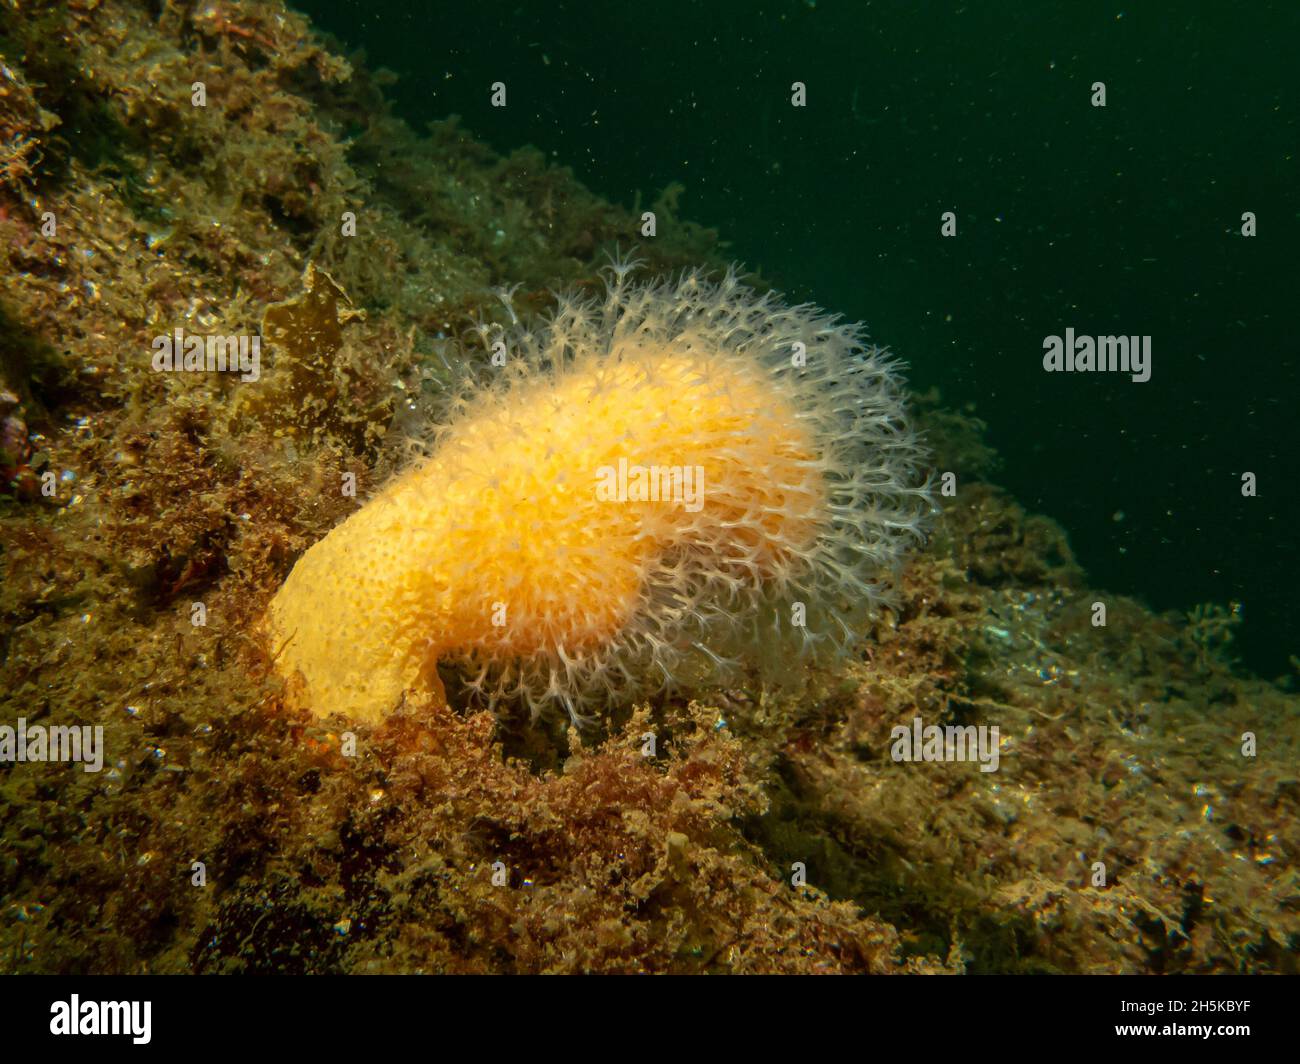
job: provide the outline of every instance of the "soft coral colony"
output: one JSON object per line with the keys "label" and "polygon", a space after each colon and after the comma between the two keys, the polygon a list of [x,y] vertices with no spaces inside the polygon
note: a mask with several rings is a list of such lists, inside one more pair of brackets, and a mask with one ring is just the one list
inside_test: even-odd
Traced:
{"label": "soft coral colony", "polygon": [[637,694],[742,661],[802,659],[851,645],[888,569],[920,534],[929,509],[918,438],[906,423],[901,382],[890,359],[860,332],[810,306],[791,307],[742,285],[731,270],[717,283],[692,270],[674,280],[634,281],[635,263],[614,261],[602,297],[563,296],[542,328],[484,329],[501,371],[470,387],[422,460],[304,554],[271,604],[267,625],[293,702],[317,712],[377,721],[415,690],[444,698],[438,665],[454,665],[470,690],[491,706],[522,703],[535,715],[552,706],[579,720],[612,697]]}

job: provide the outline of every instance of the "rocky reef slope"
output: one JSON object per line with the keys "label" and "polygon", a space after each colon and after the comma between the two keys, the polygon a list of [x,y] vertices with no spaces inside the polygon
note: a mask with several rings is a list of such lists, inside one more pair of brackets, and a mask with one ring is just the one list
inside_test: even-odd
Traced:
{"label": "rocky reef slope", "polygon": [[[1163,616],[1087,584],[1060,529],[1000,492],[974,417],[917,400],[940,470],[958,474],[929,545],[902,573],[893,606],[876,616],[860,656],[840,667],[626,707],[598,734],[516,724],[463,708],[412,704],[380,727],[340,730],[288,710],[255,624],[296,558],[389,477],[421,426],[438,417],[474,321],[500,313],[492,287],[513,284],[522,315],[544,311],[552,286],[594,287],[602,250],[636,239],[639,211],[602,202],[532,149],[498,157],[448,120],[416,134],[385,111],[381,75],[350,59],[277,2],[164,5],[80,1],[0,7],[0,222],[6,279],[0,303],[4,495],[0,502],[2,724],[103,726],[106,762],[98,774],[67,764],[0,764],[0,969],[7,972],[776,971],[1294,972],[1300,935],[1300,705],[1286,686],[1237,674],[1227,657],[1234,615],[1208,606],[1192,617]],[[228,374],[153,372],[151,343],[175,331],[263,337],[265,365],[256,388]],[[894,730],[922,724],[998,727],[1000,764],[896,761]],[[677,218],[672,188],[658,199],[659,235],[641,250],[655,271],[726,262],[717,234]]]}

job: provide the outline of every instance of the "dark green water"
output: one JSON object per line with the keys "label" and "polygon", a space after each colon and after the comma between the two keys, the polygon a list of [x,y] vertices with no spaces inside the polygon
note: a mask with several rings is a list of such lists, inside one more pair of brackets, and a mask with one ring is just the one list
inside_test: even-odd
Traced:
{"label": "dark green water", "polygon": [[[788,292],[859,319],[907,360],[917,387],[939,386],[950,405],[975,402],[1006,465],[997,477],[1029,507],[1059,519],[1096,584],[1166,609],[1240,600],[1246,620],[1236,643],[1249,667],[1276,676],[1300,647],[1293,616],[1297,579],[1297,291],[1300,5],[1292,3],[1018,3],[719,2],[478,4],[298,1],[317,24],[401,76],[392,98],[413,126],[457,112],[468,130],[502,151],[533,143],[606,198],[627,204],[676,180],[686,185],[683,214],[720,230],[737,258],[760,269]],[[1147,384],[1116,374],[1045,374],[1042,339],[1070,327],[1080,334],[1150,334],[1154,368]],[[489,107],[489,84],[508,85],[509,107]],[[940,214],[956,211],[958,236],[940,238]],[[1241,473],[1257,474],[1258,498],[1241,497]],[[792,82],[807,84],[807,107],[790,106]],[[1257,215],[1258,236],[1239,235],[1244,211]],[[1095,81],[1106,84],[1106,107],[1090,105]]]}

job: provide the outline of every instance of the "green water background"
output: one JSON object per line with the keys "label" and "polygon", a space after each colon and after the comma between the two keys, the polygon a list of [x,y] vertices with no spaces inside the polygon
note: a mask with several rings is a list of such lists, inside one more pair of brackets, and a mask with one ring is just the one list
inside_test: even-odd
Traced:
{"label": "green water background", "polygon": [[[790,293],[868,323],[874,338],[903,356],[918,389],[937,384],[950,406],[974,402],[1005,465],[996,477],[1028,507],[1061,521],[1094,584],[1168,610],[1239,600],[1246,619],[1236,644],[1248,666],[1274,677],[1300,649],[1294,617],[1297,576],[1297,283],[1300,3],[1281,3],[766,2],[411,3],[407,0],[297,0],[319,26],[401,76],[392,93],[398,112],[416,128],[450,114],[501,152],[532,143],[608,199],[630,205],[675,181],[684,183],[683,214],[720,230],[734,254]],[[1071,327],[1085,334],[1151,334],[1153,379],[1138,385],[1119,375],[1046,375],[1041,368],[1043,338]],[[957,212],[959,237],[939,238],[940,214]],[[491,82],[508,84],[509,107],[489,107]],[[1258,474],[1259,497],[1241,498],[1241,472]],[[1258,215],[1259,236],[1239,236],[1243,210]],[[807,83],[808,107],[790,107],[792,82]],[[1107,107],[1090,106],[1093,82],[1106,83]]]}

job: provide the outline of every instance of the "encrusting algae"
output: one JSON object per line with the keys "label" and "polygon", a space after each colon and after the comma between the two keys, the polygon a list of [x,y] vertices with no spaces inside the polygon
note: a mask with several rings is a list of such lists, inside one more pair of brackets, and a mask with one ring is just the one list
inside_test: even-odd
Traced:
{"label": "encrusting algae", "polygon": [[644,690],[776,644],[794,655],[851,643],[863,612],[877,597],[878,579],[919,535],[930,505],[918,472],[921,450],[904,420],[901,385],[888,358],[863,344],[860,331],[804,306],[791,308],[738,283],[733,272],[716,284],[691,271],[676,282],[630,283],[631,263],[614,263],[603,303],[566,296],[546,326],[492,344],[503,359],[501,381],[473,387],[425,459],[304,554],[271,604],[268,628],[293,701],[317,712],[377,721],[418,688],[443,698],[438,663],[459,664],[470,688],[494,705],[521,700],[534,713],[558,704],[576,720],[603,696]]}

